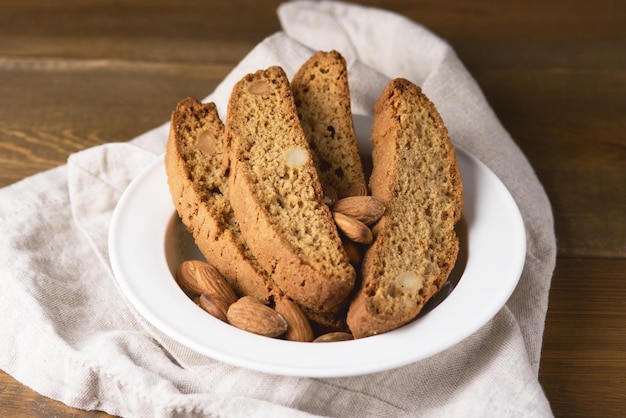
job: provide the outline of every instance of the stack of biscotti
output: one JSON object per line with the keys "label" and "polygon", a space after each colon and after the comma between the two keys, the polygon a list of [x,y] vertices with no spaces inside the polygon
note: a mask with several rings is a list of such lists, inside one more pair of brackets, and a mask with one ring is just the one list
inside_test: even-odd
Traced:
{"label": "stack of biscotti", "polygon": [[[362,195],[367,189],[352,123],[346,63],[337,51],[315,53],[300,69],[290,83],[281,67],[272,67],[244,76],[232,89],[224,127],[213,104],[202,104],[193,98],[181,101],[173,115],[166,155],[166,166],[171,193],[178,213],[208,261],[220,271],[240,296],[250,295],[270,305],[283,297],[295,301],[311,321],[328,330],[350,330],[356,339],[385,332],[411,321],[445,282],[456,260],[459,243],[453,228],[460,217],[462,202],[462,185],[453,146],[436,108],[414,84],[402,79],[392,80],[376,104],[372,138],[374,144],[372,176],[369,183],[373,197],[384,204],[384,214],[373,228],[375,239],[356,271],[346,252],[346,235],[338,229],[332,212],[337,198],[353,195],[356,185]],[[336,194],[333,200],[323,194],[330,189]]]}
{"label": "stack of biscotti", "polygon": [[383,92],[375,106],[375,116],[372,129],[373,153],[373,170],[369,182],[372,194],[386,206],[386,212],[375,227],[375,242],[366,250],[361,271],[361,286],[350,306],[347,318],[348,325],[354,337],[359,338],[382,333],[400,327],[415,318],[425,304],[443,285],[455,264],[459,247],[455,226],[461,216],[463,190],[460,173],[453,146],[437,109],[416,85],[404,79],[393,79]]}
{"label": "stack of biscotti", "polygon": [[[318,210],[323,215],[300,214],[301,218],[322,218],[322,250],[309,248],[312,242],[311,229],[304,230],[300,248],[289,248],[288,238],[267,235],[268,229],[261,227],[244,237],[229,198],[238,203],[243,199],[240,191],[228,194],[228,175],[236,172],[227,152],[225,129],[212,103],[202,104],[196,99],[188,98],[180,102],[173,114],[166,154],[166,167],[171,193],[178,212],[204,256],[224,275],[239,295],[250,295],[270,304],[273,299],[286,296],[296,301],[319,330],[344,330],[347,300],[354,284],[355,271],[347,262],[327,207],[319,202],[321,183],[317,178],[317,171],[313,165],[319,154],[312,155],[313,148],[323,149],[324,134],[311,136],[304,142],[303,132],[296,116],[305,118],[313,124],[315,115],[321,115],[320,107],[332,105],[333,112],[318,120],[326,127],[335,126],[332,136],[340,140],[332,153],[326,152],[323,157],[333,162],[336,174],[342,172],[341,159],[345,159],[345,175],[337,176],[328,185],[343,191],[353,182],[364,182],[352,124],[346,67],[342,56],[334,52],[318,53],[305,63],[293,80],[300,88],[297,101],[303,107],[296,113],[288,82],[282,70],[275,68],[253,75],[252,85],[240,91],[237,86],[233,90],[232,103],[243,94],[259,95],[262,102],[278,94],[272,105],[296,122],[286,133],[287,141],[300,135],[300,141],[290,145],[289,152],[282,155],[283,166],[303,173],[304,186],[310,195],[306,206],[300,188],[280,198],[299,202],[303,210]],[[249,116],[251,109],[244,105],[240,110],[229,111],[228,131],[233,132],[250,128]],[[247,242],[263,241],[262,248],[273,246],[270,255],[280,260],[277,268],[272,265],[261,266]],[[265,74],[271,74],[279,89],[265,92],[259,90]],[[261,126],[272,125],[284,127],[282,122],[262,120],[275,112],[257,112]],[[334,92],[324,97],[314,94],[333,84]],[[240,150],[240,138],[230,135],[234,151]],[[280,186],[290,190],[293,185],[289,179]],[[317,260],[324,250],[328,254],[326,262]],[[274,136],[268,145],[278,145],[282,154],[285,143],[273,144]],[[311,222],[299,223],[306,228],[316,228]],[[292,259],[285,264],[286,254],[291,254]],[[292,234],[292,229],[280,233],[288,236]],[[276,285],[275,278],[282,281],[281,287]],[[266,195],[276,196],[276,189]],[[271,155],[262,150],[260,154]]]}

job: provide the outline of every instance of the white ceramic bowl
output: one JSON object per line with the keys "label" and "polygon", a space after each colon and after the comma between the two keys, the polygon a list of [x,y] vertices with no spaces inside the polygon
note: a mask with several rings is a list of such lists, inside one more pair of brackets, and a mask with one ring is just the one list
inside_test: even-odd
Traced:
{"label": "white ceramic bowl", "polygon": [[[192,239],[179,221],[172,203],[166,179],[163,156],[159,158],[131,183],[119,201],[111,222],[109,240],[110,258],[115,276],[124,295],[139,313],[158,329],[180,343],[212,358],[246,368],[275,374],[317,377],[335,377],[364,374],[395,368],[429,357],[458,343],[487,323],[505,304],[518,283],[525,260],[526,242],[524,226],[519,210],[507,189],[487,167],[467,152],[456,149],[464,186],[464,205],[458,229],[461,247],[456,266],[442,290],[426,307],[417,319],[398,329],[384,334],[352,341],[329,343],[301,343],[263,337],[237,329],[210,316],[194,304],[175,283],[173,272],[182,260],[202,257]],[[367,121],[355,118],[361,151],[365,154],[371,153]]]}

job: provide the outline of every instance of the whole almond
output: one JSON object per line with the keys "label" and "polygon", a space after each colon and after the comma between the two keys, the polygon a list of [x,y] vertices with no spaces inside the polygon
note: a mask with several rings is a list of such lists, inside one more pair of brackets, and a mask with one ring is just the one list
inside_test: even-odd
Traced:
{"label": "whole almond", "polygon": [[314,342],[335,342],[353,340],[352,334],[345,332],[332,332],[323,334],[312,341]]}
{"label": "whole almond", "polygon": [[227,319],[227,312],[229,307],[229,303],[223,298],[218,296],[203,294],[197,298],[197,303],[202,309],[216,318],[224,322],[228,322]]}
{"label": "whole almond", "polygon": [[252,297],[248,296],[244,296],[230,306],[227,312],[227,319],[230,324],[242,330],[269,337],[276,337],[280,336],[286,332],[288,328],[287,322],[284,317],[270,307],[263,304]]}
{"label": "whole almond", "polygon": [[385,211],[385,205],[373,196],[350,196],[339,200],[335,203],[332,209],[335,212],[339,212],[345,215],[358,220],[368,225],[372,224],[379,220]]}
{"label": "whole almond", "polygon": [[176,275],[176,280],[183,290],[197,295],[206,294],[223,298],[229,305],[233,303],[237,300],[237,296],[231,286],[216,268],[205,262],[198,260],[186,260],[180,265]]}
{"label": "whole almond", "polygon": [[306,316],[296,303],[286,298],[281,298],[276,301],[275,306],[275,310],[286,320],[288,327],[285,338],[290,341],[294,341],[309,342],[313,340],[314,334],[308,319]]}
{"label": "whole almond", "polygon": [[355,242],[368,245],[373,242],[373,234],[369,227],[362,222],[358,220],[345,215],[339,212],[333,212],[333,217],[337,226],[345,235],[349,239]]}

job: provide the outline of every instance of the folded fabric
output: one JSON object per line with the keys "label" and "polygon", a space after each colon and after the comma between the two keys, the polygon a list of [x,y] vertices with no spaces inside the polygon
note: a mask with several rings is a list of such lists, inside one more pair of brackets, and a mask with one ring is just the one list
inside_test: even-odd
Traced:
{"label": "folded fabric", "polygon": [[127,143],[106,144],[71,155],[67,165],[31,177],[0,190],[0,286],[0,368],[39,393],[77,408],[102,410],[120,416],[294,417],[315,415],[352,417],[381,416],[551,416],[551,409],[537,378],[549,286],[556,256],[551,206],[530,165],[497,119],[480,90],[448,44],[419,24],[387,11],[336,2],[301,2],[285,3],[278,9],[283,31],[269,37],[252,50],[205,100],[215,102],[223,118],[232,85],[244,74],[273,65],[281,65],[290,76],[317,49],[337,49],[348,59],[354,114],[371,116],[374,102],[391,77],[405,77],[419,84],[440,110],[454,143],[476,155],[498,175],[513,195],[521,211],[527,231],[527,258],[519,285],[508,303],[489,323],[461,343],[430,358],[394,370],[355,377],[320,379],[276,376],[243,369],[210,359],[168,338],[136,313],[119,291],[109,264],[107,242],[108,228],[115,205],[128,184],[163,151],[168,129],[167,123]]}

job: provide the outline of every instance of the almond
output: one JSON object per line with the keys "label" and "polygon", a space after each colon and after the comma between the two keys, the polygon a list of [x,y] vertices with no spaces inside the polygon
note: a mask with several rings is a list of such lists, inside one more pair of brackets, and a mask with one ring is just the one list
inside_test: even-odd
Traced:
{"label": "almond", "polygon": [[227,312],[227,319],[230,324],[240,329],[260,335],[270,337],[276,337],[280,336],[286,332],[288,328],[288,324],[284,317],[273,309],[267,306],[250,296],[244,296],[230,306]]}
{"label": "almond", "polygon": [[354,266],[358,266],[362,260],[362,255],[361,250],[358,245],[354,242],[349,240],[342,237],[341,239],[343,247],[347,254],[351,264]]}
{"label": "almond", "polygon": [[308,151],[300,146],[293,146],[284,151],[283,155],[285,160],[288,165],[295,167],[300,166],[304,164],[308,161]]}
{"label": "almond", "polygon": [[348,191],[348,196],[367,196],[368,194],[368,189],[367,185],[363,182],[354,182],[350,187]]}
{"label": "almond", "polygon": [[328,184],[322,184],[323,196],[323,202],[330,207],[333,207],[334,205],[338,200],[338,195],[336,189],[332,186]]}
{"label": "almond", "polygon": [[198,149],[206,154],[210,155],[215,154],[216,148],[217,147],[216,140],[214,133],[210,131],[203,131],[198,137],[197,141],[197,145]]}
{"label": "almond", "polygon": [[335,204],[332,209],[335,212],[339,212],[345,215],[358,220],[368,225],[372,224],[379,220],[385,211],[385,205],[373,196],[351,196],[338,200]]}
{"label": "almond", "polygon": [[186,260],[180,265],[176,275],[176,279],[180,287],[186,291],[197,295],[206,294],[223,298],[229,305],[233,303],[237,300],[237,296],[231,286],[216,268],[205,262],[198,260]]}
{"label": "almond", "polygon": [[397,278],[398,283],[405,291],[413,293],[417,293],[423,288],[424,282],[424,278],[412,271],[406,271],[399,274]]}
{"label": "almond", "polygon": [[352,334],[345,332],[332,332],[323,334],[316,338],[313,342],[335,342],[353,340]]}
{"label": "almond", "polygon": [[313,340],[314,334],[308,319],[296,303],[286,298],[281,298],[276,301],[275,306],[275,310],[286,320],[288,327],[285,338],[290,341],[294,341],[309,342]]}
{"label": "almond", "polygon": [[349,239],[355,242],[368,245],[373,242],[373,234],[369,227],[362,222],[358,220],[345,215],[339,212],[333,212],[333,217],[337,226],[345,235]]}
{"label": "almond", "polygon": [[248,87],[248,92],[253,95],[262,95],[268,93],[270,90],[270,85],[268,80],[264,79],[260,79],[251,83]]}
{"label": "almond", "polygon": [[218,296],[203,294],[197,298],[197,303],[202,309],[216,318],[224,322],[228,322],[227,319],[227,312],[229,307],[229,303],[223,298]]}
{"label": "almond", "polygon": [[377,237],[380,232],[382,228],[382,222],[378,222],[371,228],[374,239]]}

